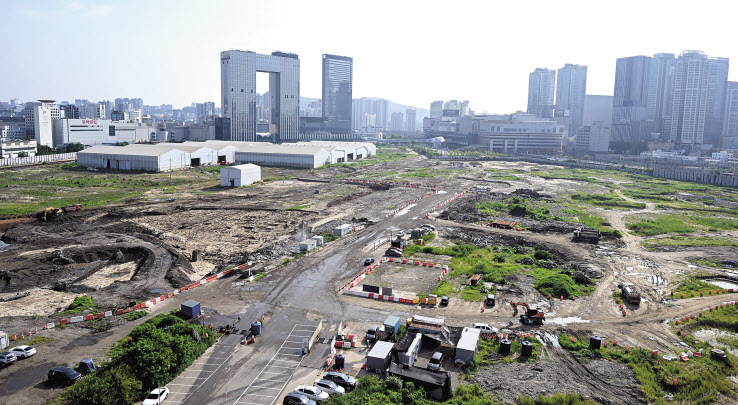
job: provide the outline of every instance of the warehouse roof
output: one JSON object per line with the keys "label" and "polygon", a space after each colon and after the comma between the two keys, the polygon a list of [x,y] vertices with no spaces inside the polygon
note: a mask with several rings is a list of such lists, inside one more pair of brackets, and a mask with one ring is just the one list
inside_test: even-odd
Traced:
{"label": "warehouse roof", "polygon": [[253,164],[240,164],[242,165],[238,165],[225,167],[220,170],[227,169],[248,170],[253,169],[260,169],[260,166]]}
{"label": "warehouse roof", "polygon": [[153,147],[159,145],[139,145],[117,146],[96,145],[79,152],[77,153],[104,154],[130,155],[145,156],[159,156],[172,150],[181,150],[174,145],[165,148],[161,147]]}
{"label": "warehouse roof", "polygon": [[235,153],[267,153],[282,154],[305,155],[314,155],[322,151],[328,152],[324,147],[308,145],[305,146],[293,144],[272,144],[255,142],[243,147],[239,147],[239,151]]}

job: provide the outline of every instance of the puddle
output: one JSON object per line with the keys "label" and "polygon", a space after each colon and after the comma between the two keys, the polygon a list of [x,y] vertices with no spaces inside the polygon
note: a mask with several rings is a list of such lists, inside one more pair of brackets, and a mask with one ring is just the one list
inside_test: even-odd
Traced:
{"label": "puddle", "polygon": [[417,205],[418,204],[411,204],[395,214],[395,216],[400,216],[408,213],[410,209]]}
{"label": "puddle", "polygon": [[568,324],[577,323],[588,323],[591,321],[589,320],[584,320],[580,317],[567,317],[563,318],[555,318],[551,319],[547,318],[545,321],[546,324],[554,324],[562,326],[567,326]]}
{"label": "puddle", "polygon": [[717,341],[718,337],[734,338],[738,338],[738,334],[725,331],[717,329],[707,328],[709,329],[701,329],[694,332],[693,335],[696,339],[710,343],[713,347],[725,347],[727,351],[734,355],[738,355],[738,350],[730,348],[723,344]]}
{"label": "puddle", "polygon": [[2,248],[10,246],[10,244],[6,243],[0,239],[0,248]]}
{"label": "puddle", "polygon": [[447,194],[447,191],[443,190],[439,190],[435,193],[438,194]]}
{"label": "puddle", "polygon": [[76,339],[72,342],[61,349],[68,350],[80,346],[90,346],[94,344],[99,340],[105,337],[109,336],[113,334],[112,330],[111,332],[107,332],[99,334],[84,336]]}
{"label": "puddle", "polygon": [[156,289],[151,289],[150,292],[152,294],[160,294],[165,292],[165,289],[158,288]]}
{"label": "puddle", "polygon": [[738,289],[738,284],[732,282],[717,280],[704,280],[705,282],[716,286],[722,289]]}

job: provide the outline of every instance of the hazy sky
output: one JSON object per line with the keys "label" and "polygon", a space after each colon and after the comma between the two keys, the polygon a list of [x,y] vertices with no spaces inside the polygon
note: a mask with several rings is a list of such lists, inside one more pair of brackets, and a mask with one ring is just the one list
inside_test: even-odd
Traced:
{"label": "hazy sky", "polygon": [[[77,97],[95,101],[120,97],[141,97],[148,106],[169,103],[179,107],[195,102],[214,101],[220,106],[219,51],[238,48],[263,53],[279,50],[297,53],[301,60],[301,96],[321,97],[321,54],[330,53],[354,57],[354,97],[382,97],[400,103],[427,108],[432,100],[469,99],[472,110],[505,113],[526,108],[528,75],[536,67],[558,68],[565,63],[589,65],[587,94],[612,94],[616,58],[693,49],[738,61],[735,3],[728,1],[533,1],[396,1],[304,1],[261,0],[257,1],[156,1],[18,1],[0,0],[3,17],[0,71],[0,100],[48,98],[73,101]],[[729,79],[738,80],[737,68],[733,68]]]}

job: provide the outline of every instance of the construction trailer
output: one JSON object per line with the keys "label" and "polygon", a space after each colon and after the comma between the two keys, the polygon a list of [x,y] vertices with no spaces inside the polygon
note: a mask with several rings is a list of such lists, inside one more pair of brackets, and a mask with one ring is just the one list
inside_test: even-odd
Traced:
{"label": "construction trailer", "polygon": [[367,368],[376,372],[383,373],[387,370],[390,364],[392,352],[394,345],[393,343],[384,341],[378,341],[367,355],[366,364]]}
{"label": "construction trailer", "polygon": [[334,228],[334,232],[338,237],[343,236],[351,232],[353,228],[351,224],[343,224]]}
{"label": "construction trailer", "polygon": [[383,326],[387,332],[389,336],[387,337],[395,337],[399,332],[401,324],[401,319],[396,316],[388,316],[388,318],[384,321]]}
{"label": "construction trailer", "polygon": [[302,242],[299,243],[299,247],[300,251],[310,251],[316,248],[317,244],[316,240],[314,239],[307,239]]}
{"label": "construction trailer", "polygon": [[252,184],[261,180],[261,169],[259,166],[252,164],[244,164],[240,165],[220,168],[220,185],[226,187],[240,187]]}
{"label": "construction trailer", "polygon": [[[403,351],[398,352],[398,359],[400,363],[408,366],[412,366],[417,358],[422,345],[422,334],[418,333],[417,332],[407,348],[402,347]],[[403,338],[403,341],[412,337],[412,334],[406,334],[407,338]]]}
{"label": "construction trailer", "polygon": [[408,326],[407,331],[413,333],[436,334],[440,334],[445,324],[445,320],[438,318],[434,318],[416,315],[408,320]]}
{"label": "construction trailer", "polygon": [[474,359],[474,357],[477,353],[479,346],[479,342],[481,334],[481,330],[479,329],[465,327],[462,331],[461,336],[456,346],[455,359],[455,363],[460,364],[467,364]]}

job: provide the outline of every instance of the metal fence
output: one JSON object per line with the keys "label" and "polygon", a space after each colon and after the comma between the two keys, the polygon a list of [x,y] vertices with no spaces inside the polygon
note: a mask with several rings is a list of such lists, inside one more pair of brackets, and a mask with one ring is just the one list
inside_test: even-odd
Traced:
{"label": "metal fence", "polygon": [[31,157],[15,158],[0,159],[0,167],[7,166],[14,166],[23,165],[38,164],[44,162],[51,162],[71,160],[76,160],[77,152],[69,153],[35,156]]}

